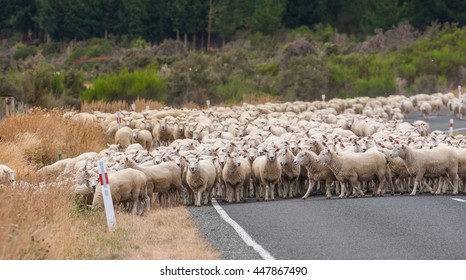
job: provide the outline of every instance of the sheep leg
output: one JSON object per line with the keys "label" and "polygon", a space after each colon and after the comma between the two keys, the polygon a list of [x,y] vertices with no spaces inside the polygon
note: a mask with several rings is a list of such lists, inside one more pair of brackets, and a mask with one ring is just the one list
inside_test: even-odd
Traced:
{"label": "sheep leg", "polygon": [[274,201],[275,199],[275,184],[273,183],[270,184],[271,192],[271,200]]}
{"label": "sheep leg", "polygon": [[269,184],[267,183],[265,187],[265,193],[264,200],[267,201],[268,201],[269,197]]}
{"label": "sheep leg", "polygon": [[419,186],[419,181],[421,180],[419,177],[419,180],[417,176],[414,182],[414,186],[412,192],[409,194],[412,196],[416,195],[418,184]]}
{"label": "sheep leg", "polygon": [[195,199],[195,206],[201,206],[202,192],[202,190],[197,190],[196,194],[194,195],[196,196]]}
{"label": "sheep leg", "polygon": [[260,201],[261,199],[262,191],[262,187],[261,183],[257,182],[254,187],[255,189],[255,193],[256,201]]}
{"label": "sheep leg", "polygon": [[331,183],[333,182],[329,181],[325,181],[326,187],[326,199],[331,199],[332,195],[331,190]]}
{"label": "sheep leg", "polygon": [[307,199],[307,198],[310,194],[314,187],[316,186],[317,182],[318,181],[315,181],[309,180],[309,185],[307,191],[303,197],[302,198],[303,200]]}
{"label": "sheep leg", "polygon": [[340,192],[339,198],[344,198],[346,193],[346,182],[340,182],[341,189]]}
{"label": "sheep leg", "polygon": [[454,178],[452,179],[453,187],[453,193],[451,194],[456,195],[457,195],[459,191],[459,185],[458,187],[459,181],[458,176],[457,174],[454,174],[450,175],[450,178]]}

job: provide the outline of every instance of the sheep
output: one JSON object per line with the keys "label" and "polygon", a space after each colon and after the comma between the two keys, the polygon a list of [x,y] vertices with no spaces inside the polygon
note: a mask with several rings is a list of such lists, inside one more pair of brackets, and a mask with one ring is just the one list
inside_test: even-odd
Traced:
{"label": "sheep", "polygon": [[[275,190],[275,186],[279,181],[281,177],[282,169],[277,159],[276,155],[278,148],[274,146],[266,148],[266,155],[260,156],[254,160],[252,170],[254,181],[256,200],[259,201],[262,199],[262,194],[265,201],[269,201],[269,195],[271,200],[274,200]],[[263,194],[263,189],[265,185],[265,194]]]}
{"label": "sheep", "polygon": [[291,150],[287,144],[285,147],[280,150],[277,155],[278,161],[282,168],[281,176],[280,181],[283,186],[282,195],[283,198],[293,197],[295,192],[297,191],[296,188],[297,181],[301,173],[301,169],[299,165],[294,164],[294,160],[295,158]]}
{"label": "sheep", "polygon": [[309,181],[309,186],[305,194],[302,198],[305,200],[309,195],[318,182],[325,182],[326,188],[326,198],[329,199],[332,197],[331,189],[331,185],[336,179],[334,174],[331,169],[324,165],[317,163],[317,156],[314,152],[310,151],[302,151],[297,154],[294,160],[294,164],[303,166],[306,168]]}
{"label": "sheep", "polygon": [[211,158],[202,159],[198,156],[186,158],[187,162],[187,172],[186,177],[187,183],[190,189],[194,192],[195,200],[195,206],[201,206],[201,200],[203,194],[205,195],[203,204],[208,204],[211,199],[213,187],[217,184],[217,170]]}
{"label": "sheep", "polygon": [[150,131],[143,129],[142,130],[138,129],[133,129],[133,136],[134,142],[141,144],[144,149],[149,151],[151,149],[152,143],[153,137],[152,139],[152,134]]}
{"label": "sheep", "polygon": [[15,171],[8,166],[3,164],[0,164],[0,183],[7,180],[11,184],[15,182]]}
{"label": "sheep", "polygon": [[226,161],[222,171],[222,178],[225,184],[226,190],[226,201],[230,203],[235,202],[239,202],[242,200],[246,201],[248,195],[249,185],[251,173],[251,168],[248,160],[237,153],[233,152],[234,153],[227,154]]}
{"label": "sheep", "polygon": [[353,193],[356,196],[364,196],[364,192],[360,189],[360,181],[378,180],[373,192],[373,196],[381,195],[381,190],[384,186],[386,179],[387,160],[384,154],[378,152],[345,154],[341,156],[327,149],[318,154],[317,162],[325,165],[330,168],[341,185],[341,193],[339,197],[340,198],[346,197],[346,185],[349,181],[353,188]]}
{"label": "sheep", "polygon": [[129,145],[133,143],[132,129],[128,127],[123,127],[119,129],[118,130],[115,134],[115,144],[119,145],[120,151],[124,151]]}
{"label": "sheep", "polygon": [[[414,187],[410,195],[412,196],[416,195],[417,188],[421,181],[425,177],[438,177],[447,175],[454,185],[453,194],[458,194],[458,156],[454,149],[450,147],[440,147],[428,150],[418,150],[410,148],[408,145],[402,144],[396,144],[389,156],[393,158],[399,157],[403,159],[410,175],[415,177]],[[427,186],[431,193],[433,193],[431,187]]]}
{"label": "sheep", "polygon": [[[114,207],[117,207],[120,203],[129,202],[130,204],[129,210],[135,215],[140,215],[143,213],[144,209],[139,202],[146,198],[147,195],[145,186],[147,178],[143,172],[134,169],[128,168],[109,174],[108,177],[112,199]],[[103,204],[102,185],[97,185],[92,203],[92,209],[96,209],[103,208]]]}
{"label": "sheep", "polygon": [[64,171],[68,164],[69,165],[72,161],[74,165],[75,159],[73,158],[66,158],[68,159],[63,159],[56,162],[52,164],[45,166],[44,166],[37,171],[38,175],[41,179],[49,179],[49,178],[58,176],[62,171]]}
{"label": "sheep", "polygon": [[166,119],[161,119],[163,120],[158,120],[157,124],[154,127],[153,132],[152,130],[153,138],[157,140],[159,145],[162,146],[168,146],[173,140],[173,135],[171,129],[168,125]]}
{"label": "sheep", "polygon": [[[130,168],[135,169],[141,171],[145,174],[147,179],[146,183],[147,189],[147,193],[149,197],[149,203],[153,193],[166,194],[173,188],[182,193],[184,192],[181,180],[181,170],[176,163],[172,162],[164,162],[160,164],[155,166],[145,167],[140,166],[134,161],[125,157],[124,166],[126,168]],[[150,202],[148,206],[150,206]]]}
{"label": "sheep", "polygon": [[432,108],[431,104],[427,102],[423,101],[424,102],[421,102],[419,106],[419,110],[423,115],[424,119],[427,119],[427,116],[431,114],[433,109]]}

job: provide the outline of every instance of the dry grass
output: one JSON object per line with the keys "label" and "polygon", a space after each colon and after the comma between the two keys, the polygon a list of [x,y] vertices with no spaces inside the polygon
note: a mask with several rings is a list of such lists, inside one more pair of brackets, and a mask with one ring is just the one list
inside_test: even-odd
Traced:
{"label": "dry grass", "polygon": [[[80,206],[71,195],[72,186],[56,187],[49,187],[41,190],[13,188],[6,186],[0,186],[0,259],[177,259],[216,259],[220,257],[199,235],[187,209],[183,207],[155,210],[141,218],[117,212],[117,231],[108,232],[104,212],[94,212]],[[30,114],[9,117],[0,123],[0,163],[6,164],[17,171],[17,180],[23,180],[33,183],[39,182],[36,173],[38,166],[55,161],[59,151],[66,155],[73,157],[83,152],[98,151],[106,146],[103,129],[88,124],[75,122],[62,118],[59,111],[33,110]]]}
{"label": "dry grass", "polygon": [[[90,112],[97,111],[113,113],[117,111],[122,110],[132,111],[131,104],[126,101],[115,101],[111,102],[99,101],[93,101],[89,102],[83,102],[81,105],[81,112]],[[165,105],[157,101],[142,99],[139,98],[134,101],[136,107],[135,111],[140,112],[145,110],[148,105],[150,110],[157,109],[161,109],[165,107]]]}

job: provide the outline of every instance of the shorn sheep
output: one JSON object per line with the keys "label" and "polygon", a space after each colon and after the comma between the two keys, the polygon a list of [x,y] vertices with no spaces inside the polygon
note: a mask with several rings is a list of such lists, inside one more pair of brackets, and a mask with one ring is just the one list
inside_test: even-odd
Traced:
{"label": "shorn sheep", "polygon": [[[403,159],[410,175],[415,177],[414,187],[411,193],[412,196],[416,194],[418,186],[425,177],[429,177],[434,178],[442,176],[448,176],[452,181],[454,189],[453,190],[453,194],[458,194],[458,155],[452,147],[439,147],[427,150],[421,150],[413,149],[404,144],[398,144],[393,149],[390,155],[392,158],[399,157]],[[428,188],[432,194],[432,190],[429,185]]]}
{"label": "shorn sheep", "polygon": [[202,159],[198,156],[192,156],[187,158],[187,170],[186,179],[188,185],[194,193],[195,199],[195,206],[201,206],[202,195],[205,195],[203,204],[207,204],[211,200],[213,187],[217,185],[217,170],[211,158]]}
{"label": "shorn sheep", "polygon": [[376,185],[373,191],[373,196],[381,195],[381,190],[383,189],[386,179],[387,166],[388,162],[384,154],[379,152],[363,153],[358,153],[344,154],[340,156],[336,153],[327,149],[322,151],[317,158],[317,162],[325,165],[330,168],[341,185],[341,193],[339,198],[347,197],[346,188],[346,184],[349,182],[353,188],[353,194],[356,196],[364,196],[364,193],[359,186],[362,181],[367,181],[376,180]]}
{"label": "shorn sheep", "polygon": [[[129,210],[135,215],[142,215],[144,208],[142,204],[146,199],[146,188],[145,188],[147,177],[142,171],[128,168],[130,169],[124,169],[108,175],[109,182],[113,204],[115,208],[121,203],[129,202]],[[103,202],[102,185],[97,185],[92,203],[92,209],[99,209],[104,207]]]}

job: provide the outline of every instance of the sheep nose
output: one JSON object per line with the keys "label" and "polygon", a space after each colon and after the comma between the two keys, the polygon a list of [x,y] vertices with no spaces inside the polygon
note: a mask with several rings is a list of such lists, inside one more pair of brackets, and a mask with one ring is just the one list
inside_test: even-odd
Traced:
{"label": "sheep nose", "polygon": [[190,168],[191,170],[192,171],[194,172],[194,167]]}

